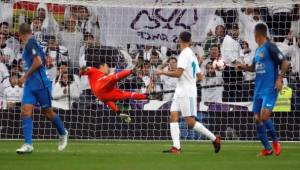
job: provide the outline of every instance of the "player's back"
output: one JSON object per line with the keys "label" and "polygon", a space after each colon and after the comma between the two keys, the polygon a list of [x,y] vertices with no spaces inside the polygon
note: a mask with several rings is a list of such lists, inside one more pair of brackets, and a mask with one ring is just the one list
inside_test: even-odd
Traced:
{"label": "player's back", "polygon": [[85,73],[88,77],[91,88],[93,92],[96,92],[97,84],[99,83],[96,83],[100,80],[102,80],[100,79],[106,75],[98,69],[94,67],[90,67],[88,71]]}
{"label": "player's back", "polygon": [[178,80],[177,86],[175,92],[174,97],[193,97],[193,98],[197,97],[197,91],[196,82],[197,78],[196,74],[201,72],[198,63],[198,61],[194,53],[191,48],[187,47],[188,48],[183,49],[179,56],[178,61],[177,67],[180,68],[184,69],[184,70],[181,76]]}
{"label": "player's back", "polygon": [[261,46],[257,48],[255,55],[254,61],[256,74],[255,87],[255,94],[263,94],[271,92],[276,92],[275,86],[275,82],[277,78],[278,72],[278,66],[274,61],[273,56],[271,56],[268,42],[267,42]]}
{"label": "player's back", "polygon": [[33,63],[33,61],[34,57],[38,56],[41,58],[42,62],[42,64],[40,68],[34,72],[33,73],[31,76],[29,76],[25,83],[25,87],[27,87],[34,90],[37,89],[42,89],[47,87],[51,85],[51,83],[46,74],[46,70],[45,65],[46,61],[45,60],[45,54],[43,51],[42,47],[38,44],[37,40],[33,37],[31,37],[27,42],[24,49],[22,56],[22,57],[25,62],[24,69],[26,73],[30,68]]}

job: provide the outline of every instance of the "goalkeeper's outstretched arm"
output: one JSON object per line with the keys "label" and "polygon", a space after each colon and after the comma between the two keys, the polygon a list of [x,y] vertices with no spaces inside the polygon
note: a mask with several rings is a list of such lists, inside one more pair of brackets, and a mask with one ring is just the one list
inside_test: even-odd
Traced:
{"label": "goalkeeper's outstretched arm", "polygon": [[90,67],[84,66],[85,67],[81,67],[80,70],[80,75],[86,75],[87,71],[91,68]]}

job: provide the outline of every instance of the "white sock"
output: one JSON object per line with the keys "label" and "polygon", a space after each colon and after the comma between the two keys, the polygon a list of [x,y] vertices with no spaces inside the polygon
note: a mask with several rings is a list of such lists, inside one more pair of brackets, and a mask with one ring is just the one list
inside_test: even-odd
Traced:
{"label": "white sock", "polygon": [[173,143],[173,147],[177,147],[175,148],[180,149],[180,134],[179,123],[177,122],[173,122],[171,123],[170,124],[170,130]]}
{"label": "white sock", "polygon": [[193,129],[199,133],[204,135],[212,141],[215,141],[216,139],[215,135],[211,132],[205,127],[203,126],[204,125],[196,121],[195,125],[194,125]]}

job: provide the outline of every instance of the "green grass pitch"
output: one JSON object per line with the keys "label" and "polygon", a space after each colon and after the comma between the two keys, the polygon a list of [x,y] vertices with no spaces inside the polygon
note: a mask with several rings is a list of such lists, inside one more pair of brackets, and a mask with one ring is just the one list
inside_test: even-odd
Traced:
{"label": "green grass pitch", "polygon": [[300,170],[300,143],[282,143],[283,151],[281,156],[257,157],[256,155],[261,147],[260,143],[234,143],[224,142],[220,154],[214,154],[211,143],[201,142],[183,142],[182,147],[183,151],[181,155],[172,155],[160,153],[162,150],[167,149],[170,145],[170,141],[161,142],[157,141],[152,141],[146,142],[140,141],[136,142],[116,141],[70,141],[68,148],[63,152],[58,152],[56,142],[52,140],[50,141],[35,141],[34,144],[35,149],[34,153],[25,155],[17,155],[14,150],[21,145],[23,141],[0,141],[0,170],[180,170],[258,170]]}

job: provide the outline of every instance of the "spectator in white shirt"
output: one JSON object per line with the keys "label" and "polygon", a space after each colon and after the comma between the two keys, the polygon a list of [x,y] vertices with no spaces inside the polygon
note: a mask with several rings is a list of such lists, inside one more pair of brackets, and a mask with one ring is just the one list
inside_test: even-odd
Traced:
{"label": "spectator in white shirt", "polygon": [[285,0],[285,5],[277,6],[272,6],[268,8],[269,10],[269,12],[272,17],[272,23],[271,28],[272,32],[274,35],[274,41],[277,42],[282,42],[287,34],[288,34],[291,27],[292,13],[293,8],[292,1],[293,0]]}
{"label": "spectator in white shirt", "polygon": [[78,17],[78,26],[82,33],[89,33],[93,34],[96,40],[99,40],[100,36],[100,25],[96,16],[92,14],[92,7],[90,7],[80,6],[78,10],[79,10]]}
{"label": "spectator in white shirt", "polygon": [[78,84],[74,81],[74,78],[72,74],[69,74],[66,72],[62,74],[62,78],[57,82],[54,84],[52,92],[53,101],[52,103],[53,107],[58,108],[60,108],[66,110],[70,110],[73,102],[79,99],[80,92]]}
{"label": "spectator in white shirt", "polygon": [[[249,43],[249,48],[250,46],[251,51],[255,51],[257,47],[257,45],[255,41],[254,33],[254,29],[256,25],[256,24],[261,23],[267,24],[262,20],[260,13],[259,8],[254,8],[256,9],[251,8],[247,8],[243,13],[241,10],[238,10],[239,18],[239,26],[241,34],[240,37],[244,40]],[[269,34],[269,31],[268,32]]]}
{"label": "spectator in white shirt", "polygon": [[160,53],[157,49],[156,47],[148,45],[145,45],[142,51],[139,51],[141,52],[137,55],[143,56],[144,61],[145,60],[148,60],[149,62],[151,55],[152,51],[155,50],[156,50],[156,51],[159,55],[161,59],[161,55]]}
{"label": "spectator in white shirt", "polygon": [[208,57],[205,59],[200,63],[200,67],[201,71],[205,72],[206,68],[206,64],[210,62],[212,62],[217,59],[220,59],[221,58],[220,49],[220,45],[216,44],[213,44],[210,48]]}
{"label": "spectator in white shirt", "polygon": [[13,60],[15,59],[15,55],[12,49],[7,46],[6,42],[7,38],[6,37],[8,36],[4,35],[6,34],[0,33],[0,59],[2,63],[9,65],[11,65]]}
{"label": "spectator in white shirt", "polygon": [[291,64],[292,72],[299,76],[298,77],[299,78],[300,78],[299,75],[300,73],[300,33],[298,34],[297,39],[293,39],[293,37],[291,33],[289,33],[288,37],[284,42],[284,44],[288,45],[290,41],[292,45],[289,46],[288,49],[287,55],[290,56],[291,60],[290,62]]}
{"label": "spectator in white shirt", "polygon": [[17,83],[17,81],[20,76],[18,74],[12,73],[9,79],[10,83],[10,86],[6,87],[4,90],[3,97],[4,105],[4,109],[14,109],[16,105],[16,103],[20,103],[22,97],[23,89],[23,88],[18,86]]}
{"label": "spectator in white shirt", "polygon": [[1,0],[0,3],[0,22],[9,22],[7,23],[12,24],[13,22],[13,8],[14,2],[11,0]]}
{"label": "spectator in white shirt", "polygon": [[[178,78],[169,77],[164,75],[161,75],[160,78],[162,85],[162,87],[164,91],[171,90],[175,90],[177,85]],[[167,61],[168,66],[165,69],[172,71],[176,70],[177,66],[177,58],[175,57],[170,57]],[[163,101],[171,101],[174,95],[174,93],[165,93],[167,94],[163,94]]]}
{"label": "spectator in white shirt", "polygon": [[151,67],[151,71],[150,71],[152,75],[154,73],[158,66],[162,64],[162,60],[160,58],[159,54],[156,50],[152,50],[151,54],[150,61],[149,60]]}
{"label": "spectator in white shirt", "polygon": [[296,35],[300,34],[300,4],[296,4],[293,11],[291,26],[290,32],[291,32],[293,36],[298,36]]}
{"label": "spectator in white shirt", "polygon": [[46,60],[45,68],[46,66],[46,74],[49,79],[53,82],[56,77],[57,71],[57,67],[54,66],[53,61],[51,57],[46,57],[45,61]]}
{"label": "spectator in white shirt", "polygon": [[21,46],[20,45],[19,41],[13,36],[15,35],[11,35],[9,31],[9,23],[5,22],[1,22],[3,23],[0,23],[0,33],[2,33],[6,35],[6,44],[9,48],[13,50],[14,54],[17,55],[20,51]]}
{"label": "spectator in white shirt", "polygon": [[44,49],[44,51],[46,55],[46,57],[50,57],[51,58],[53,63],[52,63],[56,68],[57,66],[57,64],[63,62],[67,62],[68,60],[68,49],[65,47],[61,45],[60,46],[56,38],[56,37],[51,35],[52,36],[48,36],[48,41]]}
{"label": "spectator in white shirt", "polygon": [[67,18],[65,24],[65,29],[59,33],[58,37],[59,43],[60,44],[68,49],[68,52],[71,63],[70,64],[71,67],[79,68],[79,56],[80,48],[83,42],[83,35],[81,32],[77,31],[75,18],[74,18],[70,17],[72,18]]}
{"label": "spectator in white shirt", "polygon": [[[79,64],[80,68],[87,66],[86,55],[85,56],[86,50],[89,46],[100,46],[100,42],[99,44],[94,38],[93,34],[87,33],[85,33],[84,36],[84,42],[82,46],[81,45],[80,50],[79,57],[80,55]],[[89,81],[87,76],[85,75],[80,77],[80,86],[82,93],[80,97],[80,101],[86,103],[84,102],[89,102],[95,99],[91,91]]]}
{"label": "spectator in white shirt", "polygon": [[212,45],[215,45],[222,44],[223,40],[225,36],[225,27],[223,25],[219,25],[217,26],[216,26],[215,30],[215,34],[211,36],[208,36],[204,42],[203,44],[204,54],[207,57],[209,55],[209,51]]}
{"label": "spectator in white shirt", "polygon": [[[206,102],[222,102],[224,87],[222,86],[223,82],[222,78],[220,74],[218,76],[218,72],[213,68],[212,63],[213,62],[208,62],[205,67],[206,69],[206,73],[203,80],[202,79],[201,84],[203,87],[201,90],[201,101]],[[216,87],[213,87],[214,86]]]}
{"label": "spectator in white shirt", "polygon": [[[241,63],[251,65],[253,62],[254,54],[250,48],[248,43],[245,40],[242,45],[241,54],[240,53],[241,59]],[[243,73],[244,77],[244,80],[249,81],[254,80],[255,78],[255,73],[253,72],[245,72]]]}
{"label": "spectator in white shirt", "polygon": [[233,68],[235,67],[236,62],[238,62],[240,58],[240,53],[241,47],[238,41],[235,40],[235,39],[238,35],[239,29],[237,24],[232,24],[228,29],[228,33],[225,37],[221,47],[221,52],[222,58],[227,66]]}
{"label": "spectator in white shirt", "polygon": [[42,18],[36,17],[32,20],[31,26],[32,28],[33,37],[34,36],[36,40],[42,44],[42,45],[45,44],[46,35],[47,33],[45,28],[42,28],[42,24],[43,22]]}
{"label": "spectator in white shirt", "polygon": [[222,25],[225,26],[224,21],[220,16],[216,15],[214,15],[210,21],[208,23],[206,28],[206,32],[207,36],[211,36],[215,35],[215,30],[218,25]]}
{"label": "spectator in white shirt", "polygon": [[238,71],[235,69],[235,65],[240,62],[241,58],[240,57],[241,46],[240,46],[239,42],[234,39],[238,37],[239,29],[237,24],[231,24],[233,25],[229,25],[228,32],[228,33],[225,37],[223,43],[221,47],[221,54],[222,58],[226,65],[225,69],[223,71],[223,79],[225,84],[224,87],[224,99],[226,99],[229,101],[236,102],[240,100],[242,95],[240,92],[241,92],[242,88],[241,84],[243,79],[243,75],[242,71]]}
{"label": "spectator in white shirt", "polygon": [[4,95],[3,93],[5,88],[10,86],[9,77],[9,72],[5,64],[4,64],[0,62],[0,108],[4,107],[3,106],[3,95]]}
{"label": "spectator in white shirt", "polygon": [[[40,18],[40,19],[42,23],[42,30],[46,30],[44,31],[48,33],[48,34],[55,35],[59,32],[59,25],[55,19],[52,13],[48,11],[48,8],[46,4],[42,3],[41,3],[37,6],[36,13],[37,17]],[[31,24],[31,29],[33,29],[33,24]]]}

